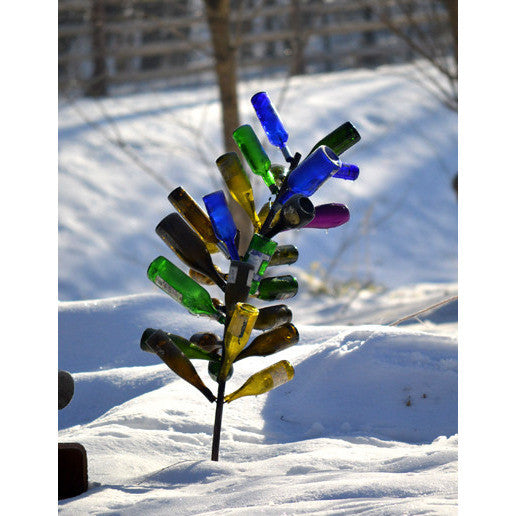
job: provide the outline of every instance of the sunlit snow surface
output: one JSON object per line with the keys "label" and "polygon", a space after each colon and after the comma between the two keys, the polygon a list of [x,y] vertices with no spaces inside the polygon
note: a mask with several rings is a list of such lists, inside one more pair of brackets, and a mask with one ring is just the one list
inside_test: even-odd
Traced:
{"label": "sunlit snow surface", "polygon": [[[456,170],[456,117],[406,76],[408,67],[388,67],[376,71],[354,71],[293,79],[279,109],[290,136],[290,149],[306,152],[317,139],[344,121],[352,120],[364,139],[342,157],[359,165],[362,173],[355,183],[332,180],[313,196],[314,203],[345,202],[351,210],[351,222],[332,231],[303,230],[281,236],[280,242],[297,244],[301,258],[294,266],[278,268],[277,273],[294,273],[300,280],[300,294],[288,302],[302,339],[296,346],[269,358],[250,358],[238,363],[226,390],[236,389],[254,372],[283,358],[292,362],[297,373],[290,383],[264,396],[239,399],[225,407],[219,464],[209,461],[214,406],[153,356],[139,350],[139,338],[146,327],[159,328],[188,337],[197,331],[222,332],[219,323],[191,315],[147,281],[145,270],[152,259],[162,253],[180,265],[153,231],[158,221],[173,210],[165,197],[169,192],[109,140],[120,139],[171,188],[182,184],[200,203],[202,195],[221,188],[214,161],[221,152],[215,89],[171,90],[60,106],[59,261],[59,367],[73,373],[76,393],[70,404],[59,412],[59,442],[79,442],[87,448],[90,489],[81,496],[58,503],[63,514],[456,514],[457,506],[457,306],[455,302],[394,327],[390,323],[457,293],[457,205],[449,183]],[[280,95],[282,81],[245,83],[239,87],[243,123],[251,123],[261,136],[249,100],[254,91],[267,90],[274,102]],[[338,299],[314,294],[330,264],[330,279],[368,281],[371,288],[344,291]],[[207,374],[206,363],[195,361],[199,374],[213,391],[217,387]],[[255,182],[258,206],[268,198],[264,187]],[[282,160],[278,151],[265,144],[274,162]]]}

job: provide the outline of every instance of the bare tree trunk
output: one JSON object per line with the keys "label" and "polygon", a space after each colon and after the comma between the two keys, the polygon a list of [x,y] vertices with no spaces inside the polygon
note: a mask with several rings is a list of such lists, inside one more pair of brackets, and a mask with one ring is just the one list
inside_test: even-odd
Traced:
{"label": "bare tree trunk", "polygon": [[[232,136],[233,132],[240,124],[239,120],[237,90],[237,73],[236,50],[231,41],[230,28],[230,0],[204,0],[206,8],[207,21],[209,26],[215,62],[215,66],[222,111],[223,139],[225,152],[238,151]],[[249,217],[243,209],[231,196],[227,196],[228,205],[240,234],[239,249],[240,254],[244,253],[252,237],[253,231]]]}
{"label": "bare tree trunk", "polygon": [[231,42],[229,17],[230,13],[230,0],[205,0],[206,14],[210,32],[215,62],[215,67],[222,109],[223,137],[225,152],[236,151],[236,146],[232,137],[233,131],[240,125],[239,119],[236,84],[237,86],[236,54],[235,49]]}
{"label": "bare tree trunk", "polygon": [[458,0],[442,0],[448,13],[449,24],[454,42],[454,47],[455,61],[458,62]]}
{"label": "bare tree trunk", "polygon": [[92,29],[92,47],[94,59],[94,68],[90,83],[85,93],[89,96],[95,97],[99,97],[107,95],[107,76],[106,53],[106,39],[104,27],[105,19],[105,9],[103,0],[94,0],[92,7],[92,15],[91,19]]}

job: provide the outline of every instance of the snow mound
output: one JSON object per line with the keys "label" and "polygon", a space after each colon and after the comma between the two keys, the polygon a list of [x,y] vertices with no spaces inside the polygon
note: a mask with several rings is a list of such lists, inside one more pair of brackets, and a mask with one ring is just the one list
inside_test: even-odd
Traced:
{"label": "snow mound", "polygon": [[[281,420],[289,422],[289,430],[285,432],[292,439],[311,437],[326,437],[362,433],[382,438],[414,443],[429,442],[442,435],[450,436],[457,433],[457,340],[447,337],[379,327],[372,329],[359,329],[335,335],[295,365],[296,376],[285,389],[272,392],[265,408],[264,420],[268,422],[270,413],[281,413]],[[279,425],[272,424],[273,429]]]}

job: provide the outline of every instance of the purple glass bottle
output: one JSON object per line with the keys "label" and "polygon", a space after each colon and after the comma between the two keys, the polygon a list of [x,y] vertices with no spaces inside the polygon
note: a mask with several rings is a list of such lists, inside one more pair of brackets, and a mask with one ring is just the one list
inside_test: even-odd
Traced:
{"label": "purple glass bottle", "polygon": [[345,224],[350,218],[350,214],[348,209],[344,204],[334,203],[320,205],[315,207],[315,216],[312,221],[304,226],[306,228],[312,228],[327,229],[339,226]]}

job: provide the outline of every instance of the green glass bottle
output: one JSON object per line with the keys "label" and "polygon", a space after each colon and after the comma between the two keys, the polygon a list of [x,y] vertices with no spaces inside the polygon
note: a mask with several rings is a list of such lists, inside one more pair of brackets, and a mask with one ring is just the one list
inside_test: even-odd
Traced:
{"label": "green glass bottle", "polygon": [[274,266],[285,265],[289,265],[294,263],[297,261],[299,254],[297,247],[289,244],[290,245],[278,245],[269,263],[269,267]]}
{"label": "green glass bottle", "polygon": [[273,194],[277,194],[278,192],[274,177],[271,171],[271,163],[260,142],[254,131],[250,125],[242,125],[233,132],[233,137],[240,149],[244,157],[248,163],[253,173],[262,177],[265,183]]}
{"label": "green glass bottle", "polygon": [[210,390],[204,383],[198,375],[194,366],[186,356],[162,330],[157,330],[150,335],[146,341],[146,345],[156,353],[171,370],[186,381],[195,387],[212,403],[216,398]]}
{"label": "green glass bottle", "polygon": [[213,352],[217,352],[221,350],[223,343],[215,334],[207,332],[197,332],[191,336],[189,340],[196,345],[204,350],[209,353]]}
{"label": "green glass bottle", "polygon": [[[211,361],[220,361],[221,359],[217,353],[208,352],[183,337],[167,332],[165,332],[167,336],[184,354],[188,359],[197,359]],[[151,353],[155,353],[153,349],[148,346],[147,341],[152,334],[159,330],[151,328],[147,328],[142,335],[140,343],[140,348],[144,351]]]}
{"label": "green glass bottle", "polygon": [[[218,381],[219,376],[222,365],[221,361],[212,361],[208,363],[208,373],[211,379],[215,381]],[[234,370],[233,365],[231,365],[231,366],[225,380],[227,381],[230,380],[233,374]]]}
{"label": "green glass bottle", "polygon": [[221,381],[226,380],[231,366],[234,360],[246,345],[248,341],[255,322],[259,313],[258,309],[247,303],[237,303],[230,320],[225,333],[223,359],[218,380]]}
{"label": "green glass bottle", "polygon": [[209,218],[203,210],[188,193],[181,187],[176,187],[168,196],[168,200],[199,235],[207,247],[208,251],[212,254],[221,251],[228,257],[228,253],[223,243],[219,241],[215,234]]}
{"label": "green glass bottle", "polygon": [[262,235],[255,233],[252,238],[247,251],[243,259],[244,262],[252,264],[254,271],[253,279],[249,293],[251,296],[257,291],[259,283],[277,247],[277,243]]}
{"label": "green glass bottle", "polygon": [[187,265],[208,277],[219,286],[218,287],[225,291],[226,283],[215,267],[210,254],[202,240],[198,235],[181,217],[178,213],[172,213],[163,218],[156,227],[155,231],[169,248],[176,253],[179,258]]}
{"label": "green glass bottle", "polygon": [[260,221],[257,215],[255,207],[254,196],[251,184],[238,156],[234,151],[221,155],[216,161],[217,166],[225,182],[230,194],[237,203],[239,203],[249,216],[256,230],[260,229]]}
{"label": "green glass bottle", "polygon": [[149,266],[147,273],[150,280],[166,293],[188,309],[192,314],[203,315],[213,318],[219,322],[224,324],[225,319],[224,315],[216,309],[208,292],[191,278],[182,271],[163,256],[158,256]]}
{"label": "green glass bottle", "polygon": [[256,337],[237,357],[233,362],[252,356],[267,356],[288,348],[296,344],[299,340],[299,333],[296,327],[291,322],[277,327]]}
{"label": "green glass bottle", "polygon": [[259,330],[267,330],[292,321],[292,312],[285,303],[278,305],[274,305],[260,308],[258,317],[255,323],[254,329]]}
{"label": "green glass bottle", "polygon": [[262,279],[260,282],[257,293],[255,295],[257,298],[268,301],[287,299],[296,295],[298,291],[298,283],[296,278],[290,275],[281,275],[283,276],[270,277]]}
{"label": "green glass bottle", "polygon": [[348,121],[341,125],[318,142],[316,144],[312,149],[309,154],[313,153],[320,145],[325,145],[331,148],[335,154],[340,155],[354,145],[360,141],[361,137],[355,127]]}
{"label": "green glass bottle", "polygon": [[251,396],[265,393],[286,383],[294,377],[294,368],[288,361],[283,360],[254,374],[238,389],[229,395],[225,396],[224,401],[227,403],[244,396]]}

